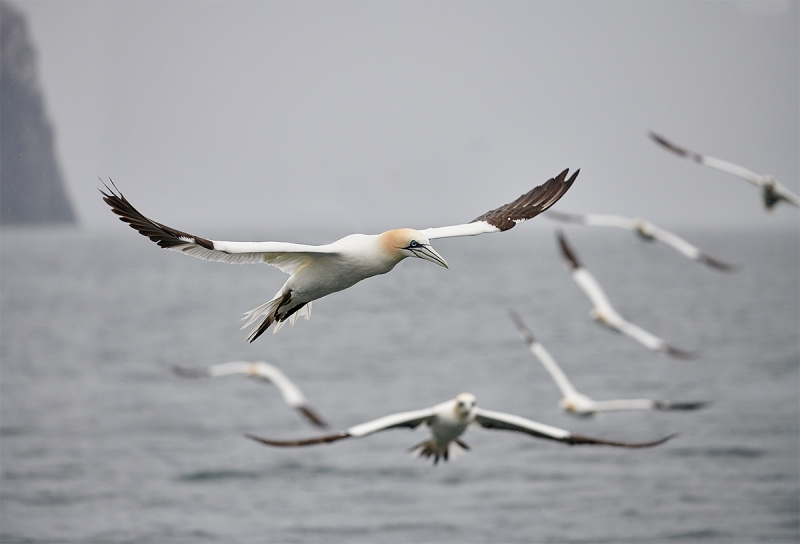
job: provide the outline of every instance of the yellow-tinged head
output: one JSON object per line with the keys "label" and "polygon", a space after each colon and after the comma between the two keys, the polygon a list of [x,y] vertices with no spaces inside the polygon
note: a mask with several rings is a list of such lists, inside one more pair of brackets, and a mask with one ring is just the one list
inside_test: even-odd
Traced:
{"label": "yellow-tinged head", "polygon": [[388,252],[393,252],[401,256],[401,258],[410,257],[415,257],[430,261],[443,267],[449,268],[447,262],[431,247],[429,239],[421,232],[414,229],[406,228],[402,228],[384,232],[380,235],[380,239],[383,246]]}

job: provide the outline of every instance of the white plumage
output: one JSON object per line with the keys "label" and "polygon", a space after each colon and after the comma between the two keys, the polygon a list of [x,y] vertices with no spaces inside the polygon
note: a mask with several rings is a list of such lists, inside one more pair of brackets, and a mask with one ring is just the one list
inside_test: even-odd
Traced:
{"label": "white plumage", "polygon": [[517,223],[534,217],[551,206],[571,187],[579,171],[567,179],[568,169],[509,203],[486,213],[466,224],[421,230],[404,228],[390,230],[377,235],[352,234],[329,244],[316,246],[282,242],[238,242],[209,240],[174,229],[145,217],[114,187],[115,191],[106,186],[107,192],[101,190],[104,200],[123,221],[164,248],[207,260],[234,264],[265,263],[276,267],[291,276],[272,299],[245,314],[243,328],[255,325],[248,338],[251,343],[276,322],[275,333],[288,318],[294,323],[300,314],[309,319],[312,301],[348,288],[367,278],[389,272],[402,260],[408,257],[420,258],[447,268],[447,262],[430,246],[430,240],[449,237],[470,236],[508,230]]}
{"label": "white plumage", "polygon": [[271,383],[277,387],[287,405],[297,410],[311,423],[320,427],[326,427],[327,425],[314,409],[312,409],[304,395],[294,382],[276,366],[266,362],[231,361],[202,368],[193,368],[178,366],[174,366],[173,370],[177,375],[187,378],[220,377],[234,375],[243,375],[261,381]]}
{"label": "white plumage", "polygon": [[531,351],[542,364],[554,381],[561,393],[562,397],[559,402],[559,408],[571,414],[581,416],[590,416],[599,412],[637,410],[694,410],[705,406],[707,402],[680,402],[660,401],[648,399],[629,399],[596,401],[584,394],[578,392],[561,368],[550,354],[535,338],[530,330],[516,312],[509,311],[511,318],[523,339]]}
{"label": "white plumage", "polygon": [[791,191],[770,175],[758,174],[742,166],[707,155],[703,155],[679,146],[656,134],[651,132],[650,137],[664,148],[682,157],[700,164],[734,175],[751,183],[761,189],[763,205],[769,212],[778,203],[782,201],[800,207],[800,197]]}
{"label": "white plumage", "polygon": [[572,278],[586,294],[594,305],[588,314],[597,322],[612,330],[627,335],[651,350],[658,351],[674,357],[685,358],[691,358],[693,354],[669,345],[664,340],[634,324],[628,321],[617,312],[595,278],[581,265],[572,249],[567,243],[563,233],[559,232],[558,239],[562,254],[572,270]]}
{"label": "white plumage", "polygon": [[645,241],[657,240],[672,247],[682,254],[690,259],[697,261],[717,270],[726,271],[732,270],[734,267],[711,257],[704,253],[700,249],[673,233],[657,226],[652,223],[641,218],[630,218],[618,215],[604,214],[570,214],[550,210],[544,214],[549,218],[564,222],[575,223],[590,226],[601,226],[621,228],[634,232],[641,239]]}
{"label": "white plumage", "polygon": [[299,447],[333,442],[348,438],[361,438],[384,430],[427,426],[431,434],[430,438],[412,447],[411,451],[418,457],[432,458],[435,465],[441,459],[446,461],[454,451],[465,451],[470,448],[459,438],[470,426],[518,432],[532,436],[573,445],[602,445],[629,448],[641,448],[654,446],[669,440],[673,435],[654,441],[635,443],[612,441],[587,437],[512,414],[478,409],[475,396],[469,393],[461,393],[453,399],[426,409],[397,413],[354,426],[339,433],[306,439],[294,440],[279,440],[251,435],[245,436],[267,445],[283,447]]}

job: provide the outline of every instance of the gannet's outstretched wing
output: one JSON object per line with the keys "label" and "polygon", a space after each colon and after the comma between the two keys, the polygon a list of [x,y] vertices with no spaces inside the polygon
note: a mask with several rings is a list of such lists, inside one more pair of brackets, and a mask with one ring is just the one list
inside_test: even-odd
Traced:
{"label": "gannet's outstretched wing", "polygon": [[608,316],[621,317],[615,309],[604,291],[592,274],[582,266],[574,251],[567,242],[563,233],[559,231],[557,235],[562,254],[570,267],[572,271],[572,275],[573,279],[589,298],[592,304],[596,310]]}
{"label": "gannet's outstretched wing", "polygon": [[192,368],[177,366],[173,367],[174,372],[179,376],[191,378],[204,377],[218,377],[238,374],[270,382],[278,388],[286,404],[295,409],[315,426],[326,427],[326,423],[310,405],[308,401],[299,388],[277,367],[267,362],[232,361],[218,364],[203,368]]}
{"label": "gannet's outstretched wing", "polygon": [[622,333],[636,340],[649,349],[662,352],[673,357],[684,359],[691,359],[696,356],[692,353],[669,345],[666,341],[633,323],[621,318],[610,323]]}
{"label": "gannet's outstretched wing", "polygon": [[648,222],[646,224],[647,234],[660,241],[672,247],[690,259],[694,260],[721,271],[730,271],[734,269],[734,266],[715,259],[702,252],[699,248],[691,244],[682,238],[673,233]]}
{"label": "gannet's outstretched wing", "polygon": [[131,227],[163,248],[206,260],[237,264],[264,263],[274,266],[288,274],[293,274],[297,269],[313,260],[336,254],[328,245],[317,246],[282,242],[244,242],[216,241],[189,234],[154,221],[141,214],[123,195],[112,182],[113,190],[106,185],[107,192],[100,189],[104,200],[119,217],[121,221],[128,223]]}
{"label": "gannet's outstretched wing", "polygon": [[663,443],[675,436],[674,434],[655,441],[630,443],[593,438],[572,433],[566,430],[536,422],[523,417],[511,414],[485,410],[476,408],[475,423],[484,428],[520,432],[536,437],[557,441],[573,445],[602,445],[629,448],[642,448],[655,446]]}
{"label": "gannet's outstretched wing", "polygon": [[594,407],[595,412],[621,411],[634,410],[653,410],[676,411],[688,411],[702,408],[709,403],[703,401],[691,402],[683,402],[657,401],[649,399],[628,399],[626,400],[615,400],[597,401]]}
{"label": "gannet's outstretched wing", "polygon": [[580,224],[588,226],[601,226],[616,227],[634,231],[636,223],[634,219],[622,216],[610,214],[578,214],[555,211],[556,210],[549,210],[544,214],[547,218],[559,221]]}
{"label": "gannet's outstretched wing", "polygon": [[430,239],[464,236],[472,236],[487,233],[507,231],[512,228],[518,223],[532,218],[549,208],[562,197],[574,182],[580,170],[576,170],[572,176],[567,180],[568,168],[554,178],[551,178],[543,184],[522,195],[513,201],[483,214],[467,224],[425,229],[420,230]]}
{"label": "gannet's outstretched wing", "polygon": [[679,146],[654,132],[650,132],[649,135],[653,140],[665,148],[682,157],[695,162],[736,176],[746,180],[759,187],[763,184],[763,176],[739,165],[713,157],[701,154]]}
{"label": "gannet's outstretched wing", "polygon": [[563,397],[571,397],[577,393],[576,389],[562,370],[546,349],[535,339],[532,333],[515,311],[509,309],[509,314],[518,331],[531,351],[539,360],[553,379],[558,387]]}
{"label": "gannet's outstretched wing", "polygon": [[304,446],[328,443],[348,438],[360,438],[381,431],[399,428],[415,428],[428,422],[435,414],[432,409],[419,410],[392,414],[361,424],[351,427],[347,430],[332,434],[313,438],[294,440],[279,440],[247,434],[247,437],[262,443],[273,446],[290,447]]}
{"label": "gannet's outstretched wing", "polygon": [[645,239],[656,239],[672,247],[687,257],[719,270],[725,271],[734,270],[733,266],[708,256],[695,246],[673,233],[642,219],[609,214],[576,214],[566,213],[550,210],[545,213],[546,217],[559,221],[574,223],[590,226],[601,226],[622,228],[637,233]]}

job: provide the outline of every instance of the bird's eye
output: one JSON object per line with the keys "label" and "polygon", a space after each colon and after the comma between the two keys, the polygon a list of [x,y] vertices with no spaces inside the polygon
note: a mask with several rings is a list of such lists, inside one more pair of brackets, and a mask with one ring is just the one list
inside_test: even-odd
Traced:
{"label": "bird's eye", "polygon": [[415,240],[412,240],[409,245],[409,247],[414,248],[419,247],[419,243]]}

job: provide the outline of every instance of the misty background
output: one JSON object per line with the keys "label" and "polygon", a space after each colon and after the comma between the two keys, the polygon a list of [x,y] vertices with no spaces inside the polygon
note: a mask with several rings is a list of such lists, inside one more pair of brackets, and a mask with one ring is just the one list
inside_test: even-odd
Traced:
{"label": "misty background", "polygon": [[743,180],[682,160],[655,145],[646,135],[651,129],[686,147],[774,175],[792,191],[799,192],[800,22],[798,2],[152,2],[38,1],[13,4],[27,17],[48,112],[56,132],[56,151],[82,226],[123,231],[98,194],[99,179],[111,179],[144,214],[172,226],[211,238],[248,228],[268,240],[273,233],[327,227],[331,238],[295,241],[323,243],[350,232],[374,232],[401,226],[422,228],[463,222],[509,200],[566,168],[581,168],[581,176],[557,209],[642,216],[664,226],[798,226],[798,210],[784,204],[766,214],[757,191]]}

